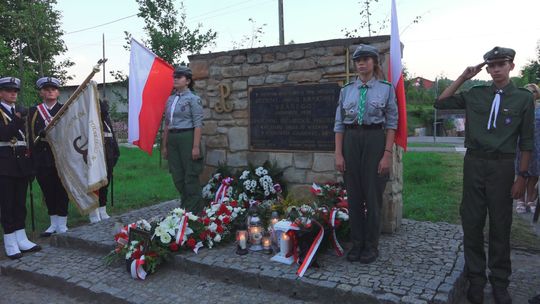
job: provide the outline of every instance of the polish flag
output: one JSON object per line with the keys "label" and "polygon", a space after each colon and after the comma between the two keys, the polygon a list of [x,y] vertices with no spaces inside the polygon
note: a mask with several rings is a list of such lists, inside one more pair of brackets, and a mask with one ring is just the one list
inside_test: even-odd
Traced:
{"label": "polish flag", "polygon": [[407,123],[406,100],[401,60],[401,45],[399,35],[399,30],[398,23],[395,0],[392,0],[391,17],[391,33],[390,46],[389,77],[394,88],[397,100],[398,110],[398,127],[396,132],[395,143],[400,146],[406,151],[407,145]]}
{"label": "polish flag", "polygon": [[173,74],[174,68],[143,45],[132,38],[131,43],[129,78],[129,99],[128,122],[128,142],[137,146],[151,155],[156,136],[160,126],[163,113],[165,109],[167,99],[170,95],[173,88]]}

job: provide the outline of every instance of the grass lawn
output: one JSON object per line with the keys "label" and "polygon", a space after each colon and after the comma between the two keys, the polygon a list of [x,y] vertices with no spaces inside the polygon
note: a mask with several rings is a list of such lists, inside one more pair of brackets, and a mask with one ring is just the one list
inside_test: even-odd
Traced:
{"label": "grass lawn", "polygon": [[455,147],[455,145],[446,143],[409,143],[408,142],[407,147],[445,147]]}
{"label": "grass lawn", "polygon": [[[460,225],[459,206],[461,201],[462,189],[463,155],[455,153],[419,153],[409,152],[404,155],[403,216],[414,220],[435,222],[442,221]],[[540,251],[540,239],[532,231],[530,224],[514,213],[511,237],[512,246]]]}

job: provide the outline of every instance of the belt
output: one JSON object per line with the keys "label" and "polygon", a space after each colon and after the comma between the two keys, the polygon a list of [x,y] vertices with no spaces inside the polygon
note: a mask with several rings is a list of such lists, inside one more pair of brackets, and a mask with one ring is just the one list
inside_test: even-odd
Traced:
{"label": "belt", "polygon": [[491,152],[487,152],[476,150],[470,150],[469,148],[465,154],[476,158],[488,160],[506,160],[515,159],[516,156],[515,153],[509,153]]}
{"label": "belt", "polygon": [[194,128],[183,128],[181,129],[169,129],[168,132],[171,133],[180,133],[194,130]]}
{"label": "belt", "polygon": [[370,125],[353,123],[351,124],[345,124],[345,128],[348,129],[383,129],[383,124],[370,124]]}
{"label": "belt", "polygon": [[18,141],[14,142],[0,142],[0,147],[9,147],[22,146],[26,146],[26,142],[24,141]]}
{"label": "belt", "polygon": [[103,133],[104,137],[108,138],[112,138],[113,136],[114,135],[110,132],[105,132]]}

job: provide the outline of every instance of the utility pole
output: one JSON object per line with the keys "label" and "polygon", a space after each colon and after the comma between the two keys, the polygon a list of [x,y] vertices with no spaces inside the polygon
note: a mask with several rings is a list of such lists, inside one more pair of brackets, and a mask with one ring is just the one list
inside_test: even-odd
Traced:
{"label": "utility pole", "polygon": [[283,0],[278,0],[279,19],[279,45],[284,45],[284,29],[283,10]]}

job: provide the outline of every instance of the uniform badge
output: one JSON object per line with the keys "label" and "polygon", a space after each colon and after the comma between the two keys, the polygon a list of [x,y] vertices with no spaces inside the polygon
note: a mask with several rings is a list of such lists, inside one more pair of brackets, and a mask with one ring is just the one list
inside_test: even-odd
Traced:
{"label": "uniform badge", "polygon": [[512,121],[512,118],[510,117],[506,117],[504,123],[505,121],[505,125],[510,125]]}
{"label": "uniform badge", "polygon": [[186,109],[186,107],[184,104],[181,108],[181,110],[183,113]]}

